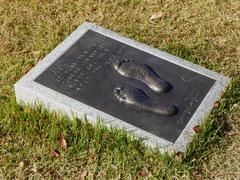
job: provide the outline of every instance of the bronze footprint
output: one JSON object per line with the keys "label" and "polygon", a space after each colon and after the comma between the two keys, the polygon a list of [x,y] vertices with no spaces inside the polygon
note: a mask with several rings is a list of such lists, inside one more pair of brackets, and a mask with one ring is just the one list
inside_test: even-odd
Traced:
{"label": "bronze footprint", "polygon": [[147,65],[138,63],[133,61],[127,60],[121,60],[123,61],[115,62],[114,61],[113,66],[118,73],[129,78],[137,79],[138,80],[144,83],[154,91],[157,92],[167,92],[170,88],[170,87],[169,83],[159,77],[154,70],[149,68]]}
{"label": "bronze footprint", "polygon": [[169,104],[162,104],[158,102],[153,101],[143,90],[129,86],[119,86],[114,89],[114,94],[117,99],[122,103],[133,106],[142,110],[148,111],[163,115],[167,115],[167,116],[176,114],[177,112],[177,108],[175,105]]}

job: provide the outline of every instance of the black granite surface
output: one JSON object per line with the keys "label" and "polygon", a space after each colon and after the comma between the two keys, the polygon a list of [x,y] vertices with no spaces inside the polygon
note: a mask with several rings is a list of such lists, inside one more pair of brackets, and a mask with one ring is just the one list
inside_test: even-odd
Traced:
{"label": "black granite surface", "polygon": [[[169,141],[175,142],[190,119],[210,89],[214,85],[215,80],[209,78],[164,60],[140,50],[90,30],[89,30],[67,51],[45,71],[41,75],[34,80],[39,83],[65,95],[82,102],[86,104],[111,115],[137,127],[145,130]],[[133,107],[121,104],[113,95],[113,89],[120,84],[134,86],[144,90],[149,96],[157,101],[164,103],[170,103],[174,104],[179,108],[179,112],[175,115],[171,116],[162,116],[158,114],[140,110]],[[143,83],[136,80],[126,78],[117,73],[112,66],[113,62],[123,59],[123,58],[146,64],[153,68],[159,76],[165,79],[172,85],[172,89],[166,93],[156,93]]]}

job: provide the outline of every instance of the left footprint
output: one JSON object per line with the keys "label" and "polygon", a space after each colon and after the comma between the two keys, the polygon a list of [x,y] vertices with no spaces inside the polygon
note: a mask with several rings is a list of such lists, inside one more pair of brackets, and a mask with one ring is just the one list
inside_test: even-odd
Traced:
{"label": "left footprint", "polygon": [[176,106],[175,106],[171,104],[162,104],[158,102],[153,101],[145,92],[140,89],[135,88],[130,86],[119,86],[114,89],[114,94],[117,99],[121,102],[125,104],[133,106],[138,108],[142,110],[148,111],[163,115],[167,115],[167,116],[176,114],[177,110]]}
{"label": "left footprint", "polygon": [[120,60],[122,61],[114,62],[113,65],[114,69],[120,74],[126,77],[134,79],[141,81],[154,91],[157,92],[167,92],[170,88],[169,84],[164,80],[158,76],[154,70],[149,68],[147,65],[138,63],[130,60]]}

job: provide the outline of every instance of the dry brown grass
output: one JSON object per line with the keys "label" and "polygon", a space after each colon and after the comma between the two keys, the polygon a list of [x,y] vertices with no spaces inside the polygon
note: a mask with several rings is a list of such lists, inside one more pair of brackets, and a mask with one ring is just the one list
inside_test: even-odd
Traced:
{"label": "dry brown grass", "polygon": [[[214,114],[214,121],[227,122],[230,131],[237,135],[221,137],[217,144],[212,145],[213,149],[200,152],[202,160],[195,160],[192,156],[190,161],[196,161],[196,165],[189,167],[182,166],[181,174],[175,169],[168,170],[168,166],[152,167],[154,176],[159,178],[168,176],[202,179],[206,178],[233,179],[239,177],[240,165],[239,129],[240,125],[239,95],[240,71],[240,0],[165,0],[86,0],[79,1],[71,0],[67,1],[53,0],[37,1],[33,0],[25,1],[1,0],[0,5],[0,109],[2,115],[1,128],[7,129],[13,120],[20,112],[11,106],[14,102],[13,84],[66,37],[78,26],[85,21],[92,22],[155,47],[164,49],[169,52],[210,69],[221,73],[234,79],[233,88],[229,90],[228,94],[234,94],[226,97],[230,105],[219,107],[218,112]],[[39,152],[38,146],[30,147],[24,142],[29,140],[20,136],[20,142],[14,145],[11,144],[12,140],[18,137],[14,133],[8,138],[1,138],[1,145],[9,149],[1,149],[0,167],[9,172],[0,172],[12,178],[15,171],[22,179],[25,173],[16,168],[18,162],[15,158],[24,156],[16,150],[22,147],[28,147],[25,154]],[[126,175],[131,172],[133,176],[138,173],[134,166],[124,167],[116,172]],[[163,18],[150,21],[151,14],[159,11],[163,12]],[[106,173],[103,169],[108,166],[107,162],[102,163],[97,165]],[[65,174],[74,171],[75,167],[66,170]],[[5,153],[10,151],[10,146],[13,152],[12,157]],[[44,161],[48,166],[52,161]],[[17,115],[12,115],[13,109]],[[110,159],[111,154],[105,156]]]}

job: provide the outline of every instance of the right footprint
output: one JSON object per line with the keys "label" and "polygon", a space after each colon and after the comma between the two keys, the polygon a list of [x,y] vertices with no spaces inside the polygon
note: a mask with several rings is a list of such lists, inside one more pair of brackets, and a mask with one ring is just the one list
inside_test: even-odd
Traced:
{"label": "right footprint", "polygon": [[143,82],[144,83],[154,91],[157,92],[166,92],[170,89],[170,85],[164,80],[159,77],[154,70],[149,68],[147,65],[138,63],[133,61],[127,60],[121,60],[123,61],[113,63],[113,66],[117,72],[126,77],[136,79]]}
{"label": "right footprint", "polygon": [[140,89],[129,86],[119,86],[114,89],[114,94],[116,98],[117,99],[122,103],[136,107],[142,110],[148,111],[163,115],[170,116],[168,115],[173,115],[177,113],[177,108],[175,105],[169,104],[162,104],[158,102],[153,101],[145,92]]}

